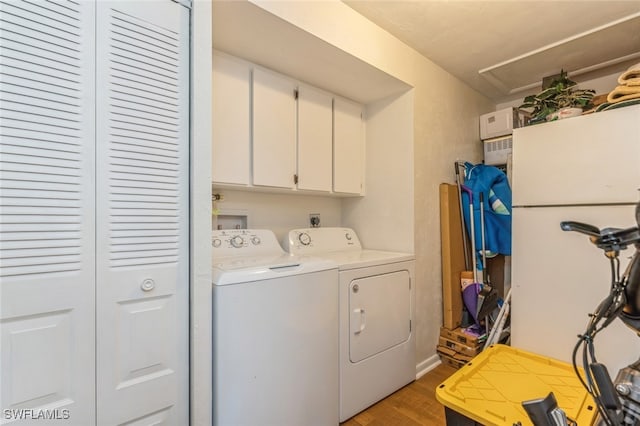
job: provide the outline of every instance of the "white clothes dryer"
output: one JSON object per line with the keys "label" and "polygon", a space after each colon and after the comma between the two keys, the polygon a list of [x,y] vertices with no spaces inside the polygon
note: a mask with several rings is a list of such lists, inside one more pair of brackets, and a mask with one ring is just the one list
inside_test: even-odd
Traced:
{"label": "white clothes dryer", "polygon": [[411,254],[363,249],[355,232],[349,228],[306,228],[290,230],[284,247],[292,254],[318,256],[336,262],[339,268],[340,366],[340,422],[344,421],[416,379],[414,316],[415,293],[414,282],[415,257]]}
{"label": "white clothes dryer", "polygon": [[339,409],[338,324],[338,272],[336,263],[327,260],[310,258],[301,259],[284,252],[271,230],[225,230],[212,232],[213,266],[213,424],[221,426],[290,425],[334,426],[338,424]]}

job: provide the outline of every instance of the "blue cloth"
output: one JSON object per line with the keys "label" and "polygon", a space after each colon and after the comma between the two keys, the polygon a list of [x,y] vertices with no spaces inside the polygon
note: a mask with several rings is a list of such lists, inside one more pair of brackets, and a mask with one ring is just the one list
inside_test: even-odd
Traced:
{"label": "blue cloth", "polygon": [[[485,232],[485,249],[490,252],[489,256],[498,254],[511,255],[512,193],[506,175],[499,168],[482,164],[473,165],[467,162],[465,166],[466,170],[464,185],[471,190],[474,214],[475,246],[474,252],[477,257],[482,249],[480,210],[482,208],[484,212]],[[470,202],[468,194],[463,191],[462,197],[464,218],[468,234],[470,236]],[[480,203],[480,193],[483,193],[483,204]]]}

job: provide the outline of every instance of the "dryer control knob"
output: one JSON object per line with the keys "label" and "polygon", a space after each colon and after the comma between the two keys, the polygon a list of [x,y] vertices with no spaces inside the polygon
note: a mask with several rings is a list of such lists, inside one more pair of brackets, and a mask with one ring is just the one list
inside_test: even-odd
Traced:
{"label": "dryer control knob", "polygon": [[215,239],[213,239],[212,243],[213,247],[220,247],[221,243],[221,240],[217,238]]}
{"label": "dryer control knob", "polygon": [[348,232],[345,233],[345,238],[349,241],[351,241],[352,237],[350,233]]}
{"label": "dryer control knob", "polygon": [[230,239],[230,241],[231,245],[235,248],[239,248],[243,246],[244,241],[242,237],[238,235]]}
{"label": "dryer control knob", "polygon": [[252,244],[257,245],[259,245],[261,243],[261,239],[257,236],[253,236],[251,239]]}
{"label": "dryer control knob", "polygon": [[311,242],[311,238],[308,233],[304,232],[300,234],[299,234],[298,238],[301,244],[306,246],[310,244]]}

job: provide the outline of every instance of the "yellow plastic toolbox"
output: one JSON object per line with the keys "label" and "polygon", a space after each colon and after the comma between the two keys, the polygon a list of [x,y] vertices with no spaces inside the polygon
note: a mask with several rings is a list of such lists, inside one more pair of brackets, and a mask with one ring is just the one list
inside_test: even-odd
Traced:
{"label": "yellow plastic toolbox", "polygon": [[564,410],[568,418],[576,421],[579,426],[590,426],[598,413],[595,404],[576,376],[571,364],[563,362],[505,345],[496,344],[489,347],[439,385],[436,391],[436,399],[445,406],[448,426],[473,425],[477,424],[489,426],[512,426],[519,423],[523,426],[533,425],[521,404],[524,401],[542,398],[553,392],[560,408]]}

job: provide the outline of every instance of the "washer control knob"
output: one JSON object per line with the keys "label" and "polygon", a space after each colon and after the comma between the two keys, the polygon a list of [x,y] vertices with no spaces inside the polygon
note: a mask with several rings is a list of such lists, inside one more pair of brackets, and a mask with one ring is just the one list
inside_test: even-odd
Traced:
{"label": "washer control knob", "polygon": [[308,233],[304,232],[300,234],[299,234],[298,238],[301,244],[306,246],[310,244],[311,242],[311,238]]}
{"label": "washer control knob", "polygon": [[345,233],[345,238],[349,241],[351,241],[352,237],[350,233],[348,232]]}
{"label": "washer control knob", "polygon": [[221,240],[217,238],[212,241],[212,243],[213,247],[217,247],[216,248],[221,246]]}
{"label": "washer control knob", "polygon": [[238,235],[233,237],[230,240],[231,245],[235,248],[239,248],[243,246],[244,241],[242,237]]}
{"label": "washer control knob", "polygon": [[261,244],[261,239],[257,236],[253,236],[251,239],[251,241],[253,245],[257,245]]}

